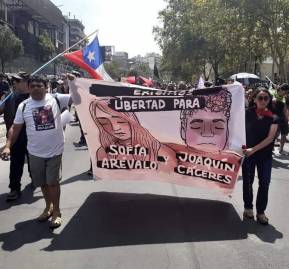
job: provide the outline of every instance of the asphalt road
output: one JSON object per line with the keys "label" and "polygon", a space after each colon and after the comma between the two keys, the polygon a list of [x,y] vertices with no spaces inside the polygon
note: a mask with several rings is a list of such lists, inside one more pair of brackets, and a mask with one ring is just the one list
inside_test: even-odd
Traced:
{"label": "asphalt road", "polygon": [[0,269],[66,268],[73,269],[87,268],[108,269],[120,268],[127,269],[181,269],[186,268],[223,269],[256,268],[261,269],[272,268],[289,269],[289,159],[275,159],[267,213],[271,224],[265,227],[253,221],[242,221],[242,181],[238,182],[232,198],[223,196],[221,193],[176,186],[170,184],[155,182],[140,182],[109,180],[103,181],[94,181],[85,174],[89,166],[89,158],[86,148],[74,148],[72,142],[79,139],[79,128],[74,126],[68,128],[66,132],[67,139],[63,161],[63,172],[61,204],[64,224],[52,233],[49,229],[47,223],[39,224],[35,219],[42,210],[44,203],[39,188],[34,191],[28,185],[30,181],[26,171],[23,180],[23,194],[20,200],[14,203],[5,203],[5,196],[8,190],[8,173],[9,163],[0,161]]}

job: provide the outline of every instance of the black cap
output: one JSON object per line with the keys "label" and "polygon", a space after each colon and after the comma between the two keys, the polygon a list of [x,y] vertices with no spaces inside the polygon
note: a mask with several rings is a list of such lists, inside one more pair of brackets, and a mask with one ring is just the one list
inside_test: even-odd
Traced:
{"label": "black cap", "polygon": [[0,77],[3,78],[7,78],[6,74],[1,72],[0,73]]}
{"label": "black cap", "polygon": [[21,71],[21,72],[16,73],[18,74],[12,74],[11,77],[12,80],[16,80],[19,81],[23,80],[27,80],[31,77],[30,76],[28,73]]}
{"label": "black cap", "polygon": [[30,76],[30,74],[26,72],[22,71],[20,71],[20,73],[19,71],[17,75],[20,77],[22,78],[20,79],[29,80]]}
{"label": "black cap", "polygon": [[15,80],[19,81],[23,79],[17,74],[15,73],[13,74],[11,74],[11,80]]}

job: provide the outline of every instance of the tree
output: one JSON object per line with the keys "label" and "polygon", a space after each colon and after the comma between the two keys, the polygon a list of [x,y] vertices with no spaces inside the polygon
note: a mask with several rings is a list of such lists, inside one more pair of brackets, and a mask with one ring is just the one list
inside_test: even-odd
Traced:
{"label": "tree", "polygon": [[206,68],[209,64],[214,72],[216,78],[222,75],[227,75],[234,72],[245,71],[256,72],[257,66],[267,55],[266,45],[264,47],[264,40],[254,18],[247,15],[236,4],[237,0],[167,0],[168,6],[158,14],[163,25],[154,28],[155,37],[159,44],[163,52],[162,70],[171,70],[173,76],[177,79],[184,79],[189,80],[193,74],[198,74],[203,73],[207,78]]}
{"label": "tree", "polygon": [[2,72],[5,72],[5,65],[9,62],[15,59],[23,54],[23,47],[22,42],[13,32],[9,27],[5,25],[6,26],[0,26],[0,57]]}
{"label": "tree", "polygon": [[254,18],[256,27],[262,35],[264,41],[266,45],[269,49],[274,62],[277,66],[280,74],[280,78],[283,82],[288,80],[286,69],[286,60],[288,59],[289,45],[289,23],[288,19],[289,15],[289,0],[232,0],[229,1],[231,5],[241,10],[245,14],[249,17]]}
{"label": "tree", "polygon": [[39,43],[40,53],[40,57],[41,61],[45,62],[49,60],[49,59],[55,52],[55,47],[50,38],[47,32],[45,30],[39,37]]}
{"label": "tree", "polygon": [[202,43],[202,39],[198,39],[196,31],[192,31],[192,20],[193,12],[192,1],[186,0],[169,0],[166,8],[159,13],[159,17],[163,23],[162,27],[154,27],[153,31],[163,53],[163,59],[161,63],[161,70],[166,72],[171,71],[171,76],[177,79],[181,79],[190,80],[193,72],[199,72],[199,64],[192,65],[191,62],[197,62],[199,51],[193,49],[201,43]]}
{"label": "tree", "polygon": [[147,78],[152,76],[152,72],[150,68],[148,63],[140,63],[134,67],[134,70],[137,72],[138,76],[142,76],[147,77]]}
{"label": "tree", "polygon": [[110,62],[105,62],[104,65],[105,69],[110,76],[114,79],[116,80],[126,75],[126,71],[121,69],[119,65],[116,62],[112,61]]}

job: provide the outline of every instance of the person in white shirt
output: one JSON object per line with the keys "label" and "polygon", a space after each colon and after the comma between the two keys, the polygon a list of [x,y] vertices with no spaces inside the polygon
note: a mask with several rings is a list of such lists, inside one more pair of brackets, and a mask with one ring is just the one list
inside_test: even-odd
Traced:
{"label": "person in white shirt", "polygon": [[6,145],[1,154],[2,158],[7,158],[10,154],[10,148],[16,140],[22,128],[26,128],[26,131],[28,140],[27,147],[30,159],[30,166],[33,182],[36,187],[40,186],[45,200],[46,206],[43,212],[38,218],[40,222],[45,221],[52,217],[50,225],[51,228],[56,228],[60,226],[62,221],[59,203],[60,199],[60,187],[59,182],[61,178],[61,161],[64,148],[64,136],[61,121],[61,111],[71,103],[71,97],[67,94],[61,94],[53,95],[47,92],[47,82],[45,78],[35,76],[28,81],[28,85],[30,92],[30,97],[19,105],[15,116],[14,123],[9,131]]}

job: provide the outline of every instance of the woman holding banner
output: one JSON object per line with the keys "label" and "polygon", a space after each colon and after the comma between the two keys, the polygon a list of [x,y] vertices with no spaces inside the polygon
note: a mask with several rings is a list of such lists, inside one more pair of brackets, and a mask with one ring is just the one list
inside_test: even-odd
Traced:
{"label": "woman holding banner", "polygon": [[256,202],[257,216],[257,221],[264,225],[268,224],[268,219],[265,213],[268,201],[268,194],[271,177],[272,163],[272,153],[274,146],[274,139],[275,139],[278,126],[277,121],[277,117],[271,112],[272,106],[272,97],[268,91],[264,88],[259,88],[253,93],[252,100],[246,112],[246,138],[247,144],[243,151],[245,155],[242,169],[243,177],[243,197],[245,209],[243,215],[246,218],[254,219],[253,206],[253,189],[252,189],[255,173],[255,168],[257,168],[259,181],[259,185]]}

